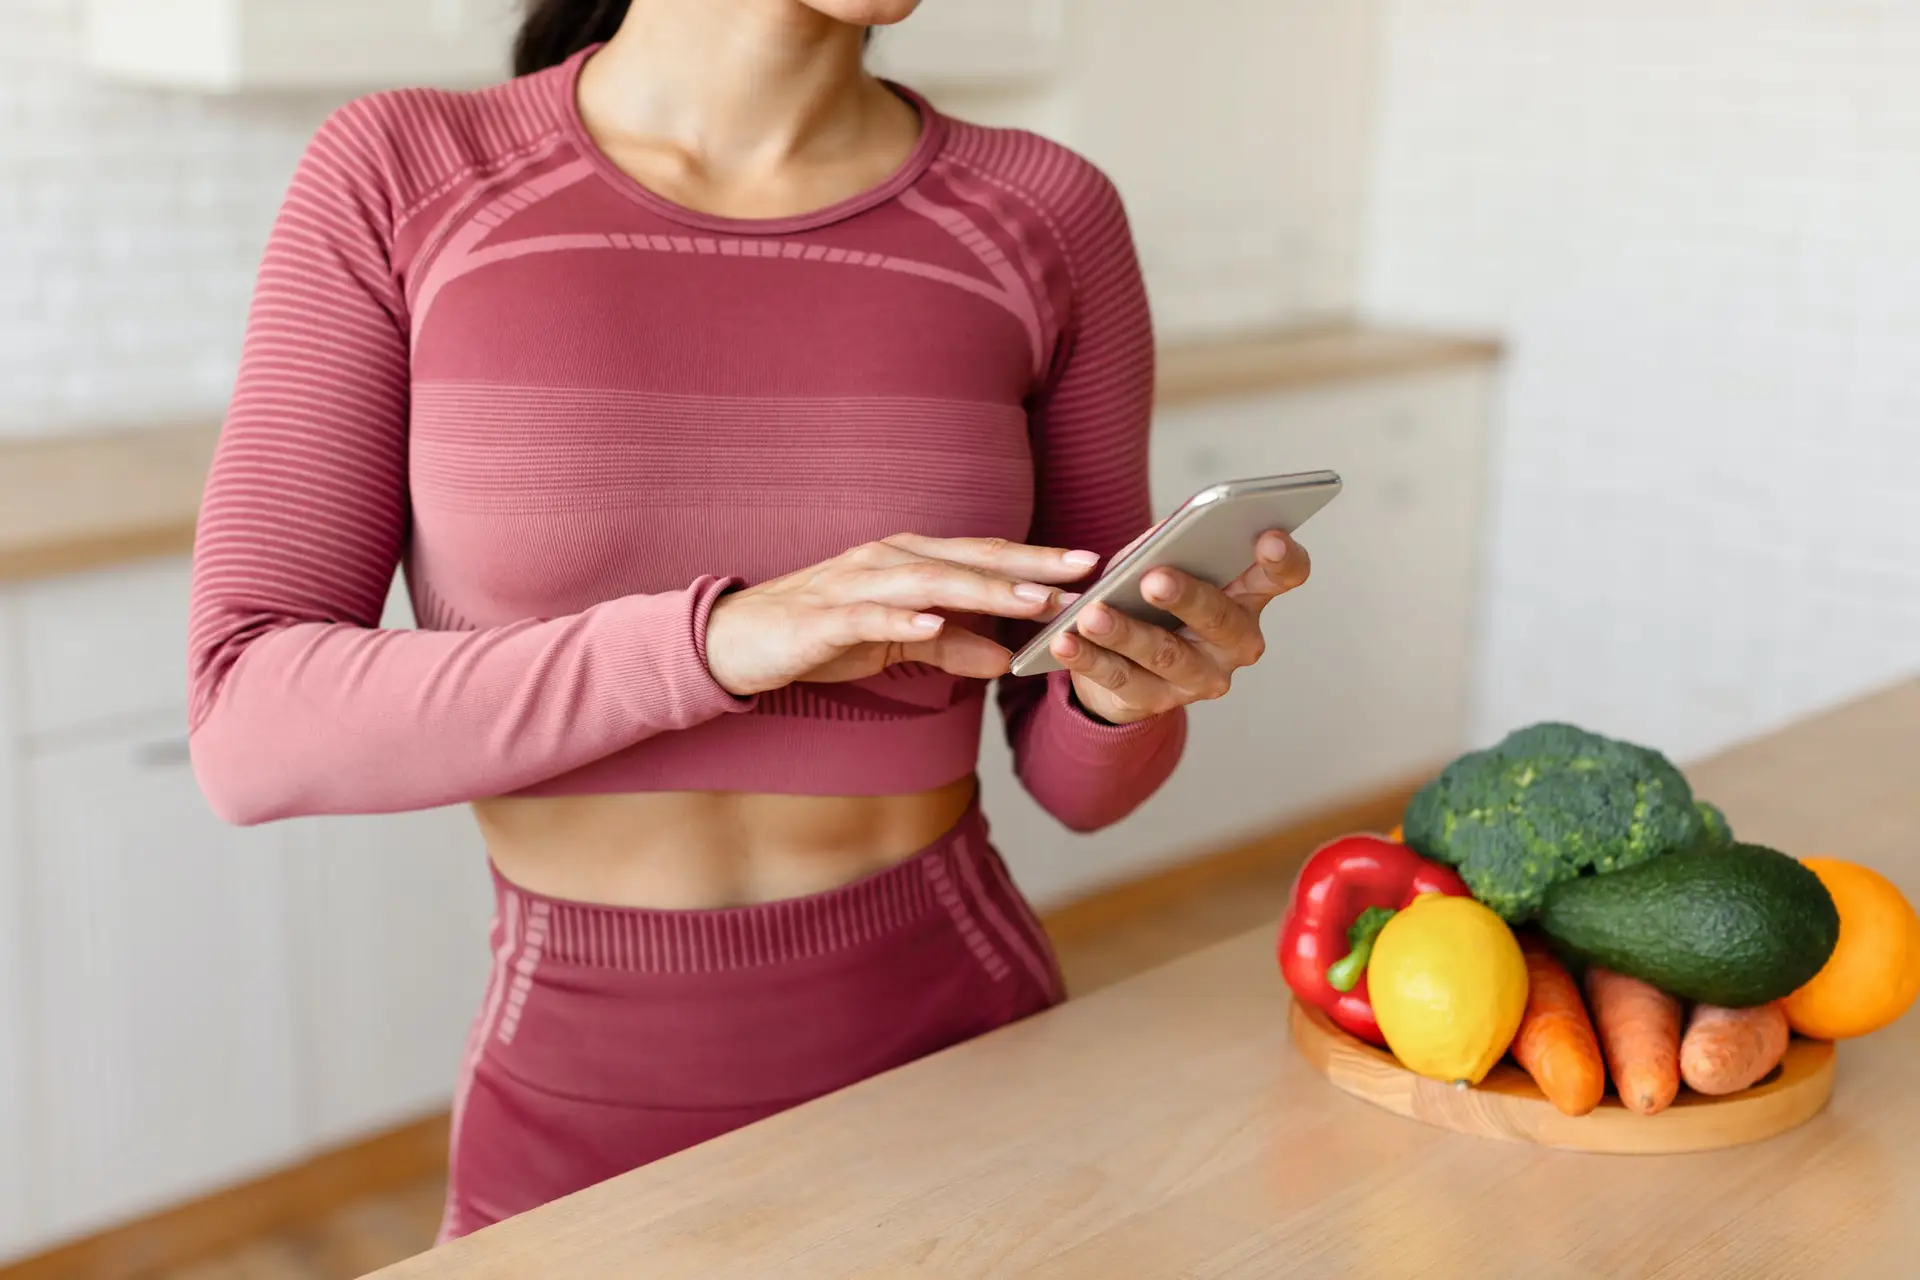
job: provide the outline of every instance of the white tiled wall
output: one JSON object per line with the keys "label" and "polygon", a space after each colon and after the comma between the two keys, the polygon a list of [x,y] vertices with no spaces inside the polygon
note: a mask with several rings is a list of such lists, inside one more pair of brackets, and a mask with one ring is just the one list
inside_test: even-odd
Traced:
{"label": "white tiled wall", "polygon": [[302,147],[334,102],[308,98],[229,101],[96,85],[78,71],[80,0],[0,0],[0,437],[41,434],[79,426],[144,425],[215,417],[228,394],[254,270],[269,223]]}
{"label": "white tiled wall", "polygon": [[[230,99],[100,85],[79,69],[81,0],[0,0],[0,437],[216,417],[230,386],[254,268],[271,218],[305,141],[340,97],[252,94]],[[1348,307],[1359,270],[1357,222],[1380,0],[1210,0],[1196,13],[1155,0],[1061,0],[1069,47],[1050,83],[938,95],[959,113],[991,123],[1024,125],[1084,148],[1117,177],[1130,203],[1163,329],[1169,334],[1261,323]]]}
{"label": "white tiled wall", "polygon": [[1920,666],[1920,6],[1893,0],[1555,0],[1396,0],[1388,30],[1384,113],[1371,208],[1365,297],[1384,314],[1487,327],[1512,339],[1477,720],[1482,737],[1541,716],[1571,717],[1693,754]]}
{"label": "white tiled wall", "polygon": [[1064,80],[1071,101],[1068,140],[1108,169],[1126,195],[1163,332],[1217,332],[1344,313],[1354,306],[1360,269],[1362,193],[1374,123],[1382,0],[1076,0]]}

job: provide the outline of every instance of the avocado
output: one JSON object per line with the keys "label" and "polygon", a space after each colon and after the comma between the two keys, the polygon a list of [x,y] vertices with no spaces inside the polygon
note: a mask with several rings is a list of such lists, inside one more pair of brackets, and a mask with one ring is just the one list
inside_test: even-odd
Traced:
{"label": "avocado", "polygon": [[1738,843],[1664,857],[1630,869],[1561,882],[1547,892],[1537,923],[1544,933],[1582,960],[1645,981],[1681,998],[1727,1007],[1750,1007],[1789,995],[1817,974],[1833,952],[1839,933],[1839,918],[1830,894],[1815,874],[1787,855],[1761,846]]}

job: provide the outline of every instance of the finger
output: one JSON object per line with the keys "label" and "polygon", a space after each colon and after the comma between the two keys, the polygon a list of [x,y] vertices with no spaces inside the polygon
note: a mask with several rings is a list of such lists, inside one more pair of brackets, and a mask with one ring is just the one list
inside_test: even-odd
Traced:
{"label": "finger", "polygon": [[1137,710],[1151,710],[1172,705],[1179,700],[1165,681],[1121,655],[1070,632],[1059,635],[1050,642],[1049,651],[1068,671],[1087,679],[1105,689],[1126,705]]}
{"label": "finger", "polygon": [[822,616],[822,627],[827,641],[837,647],[846,647],[861,643],[886,643],[907,644],[934,640],[948,629],[947,620],[935,614],[868,601],[859,601],[826,611]]}
{"label": "finger", "polygon": [[[1081,611],[1075,629],[1091,644],[1115,654],[1193,699],[1211,699],[1227,692],[1228,676],[1218,660],[1195,643],[1162,628],[1129,617],[1101,603]],[[1234,612],[1243,612],[1229,605]]]}
{"label": "finger", "polygon": [[939,538],[913,534],[899,534],[883,540],[884,544],[922,557],[947,561],[1015,580],[1064,583],[1083,579],[1100,560],[1093,551],[1022,544],[999,538]]}
{"label": "finger", "polygon": [[1281,531],[1274,530],[1263,534],[1257,542],[1255,563],[1226,588],[1227,594],[1248,606],[1256,615],[1273,599],[1306,583],[1311,573],[1311,561],[1306,548]]}
{"label": "finger", "polygon": [[1227,669],[1249,665],[1260,657],[1263,646],[1257,616],[1245,599],[1237,599],[1224,590],[1176,570],[1155,569],[1142,580],[1142,595],[1148,602],[1179,617],[1193,637],[1226,664]]}
{"label": "finger", "polygon": [[988,680],[1007,674],[1012,656],[1008,649],[959,625],[949,625],[935,639],[903,646],[904,660],[927,663],[958,677]]}
{"label": "finger", "polygon": [[893,608],[871,602],[859,602],[828,611],[824,616],[828,642],[841,648],[863,643],[881,643],[896,647],[899,661],[925,662],[957,676],[990,680],[1006,673],[1012,657],[1006,648],[940,616]]}
{"label": "finger", "polygon": [[1061,593],[1056,587],[1028,581],[1014,581],[943,560],[917,559],[885,569],[862,570],[838,576],[825,588],[831,601],[843,605],[865,600],[897,608],[921,611],[941,609],[1019,619],[1037,619],[1051,616],[1058,611]]}

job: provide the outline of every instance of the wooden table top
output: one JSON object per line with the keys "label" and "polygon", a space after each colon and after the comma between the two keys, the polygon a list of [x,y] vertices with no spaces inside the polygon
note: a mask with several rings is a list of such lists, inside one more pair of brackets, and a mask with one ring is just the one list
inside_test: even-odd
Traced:
{"label": "wooden table top", "polygon": [[[1515,1276],[1913,1275],[1920,1253],[1920,1106],[1906,1097],[1920,1053],[1920,1016],[1842,1048],[1832,1106],[1802,1128],[1756,1146],[1691,1156],[1586,1156],[1432,1130],[1342,1095],[1310,1071],[1288,1045],[1286,995],[1265,928],[1002,1031],[652,1165],[379,1273],[390,1280],[556,1277],[910,1277]],[[1702,794],[1723,805],[1740,835],[1804,855],[1825,852],[1875,865],[1920,899],[1920,680],[1913,680],[1726,753],[1689,772]]]}
{"label": "wooden table top", "polygon": [[[180,428],[0,444],[0,582],[64,574],[190,551],[207,468],[218,436],[218,426],[204,424]],[[1160,403],[1179,404],[1214,397],[1301,388],[1494,361],[1500,345],[1482,338],[1358,325],[1339,326],[1174,343],[1161,350],[1159,374]]]}
{"label": "wooden table top", "polygon": [[205,424],[74,438],[59,438],[0,444],[0,583],[72,573],[190,551],[202,490],[219,432]]}

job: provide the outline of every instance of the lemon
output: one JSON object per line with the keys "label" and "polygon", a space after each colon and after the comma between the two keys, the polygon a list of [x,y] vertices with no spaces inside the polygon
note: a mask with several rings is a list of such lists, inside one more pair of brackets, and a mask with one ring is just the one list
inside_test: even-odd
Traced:
{"label": "lemon", "polygon": [[1478,1083],[1506,1051],[1519,1027],[1528,996],[1527,965],[1516,938],[1497,914],[1471,898],[1428,893],[1391,917],[1379,934],[1367,970],[1371,1004],[1389,1048],[1407,1069],[1433,1079]]}

